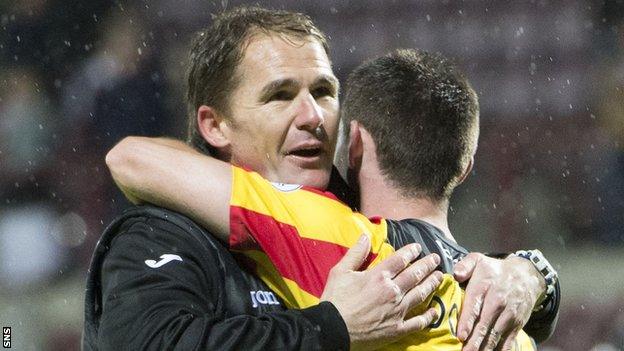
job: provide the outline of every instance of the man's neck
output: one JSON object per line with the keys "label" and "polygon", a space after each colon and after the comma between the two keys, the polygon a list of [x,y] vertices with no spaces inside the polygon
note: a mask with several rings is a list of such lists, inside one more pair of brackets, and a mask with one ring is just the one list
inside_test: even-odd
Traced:
{"label": "man's neck", "polygon": [[416,197],[412,198],[404,196],[401,190],[396,187],[383,176],[377,167],[369,167],[363,164],[362,170],[359,175],[360,195],[360,210],[366,217],[380,216],[384,218],[396,220],[411,218],[422,220],[442,230],[446,237],[454,240],[450,232],[448,225],[448,200],[437,202],[425,197]]}

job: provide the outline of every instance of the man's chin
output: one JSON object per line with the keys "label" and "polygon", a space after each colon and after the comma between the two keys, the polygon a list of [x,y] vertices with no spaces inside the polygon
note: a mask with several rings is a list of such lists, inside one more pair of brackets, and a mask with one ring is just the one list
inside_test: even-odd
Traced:
{"label": "man's chin", "polygon": [[282,173],[282,182],[285,183],[297,184],[312,187],[319,189],[324,190],[328,187],[330,177],[332,164],[323,158],[319,158],[311,162],[302,162],[301,158],[289,156],[281,166],[286,168],[281,169],[287,173]]}
{"label": "man's chin", "polygon": [[316,169],[297,169],[296,172],[291,173],[288,177],[283,177],[283,179],[289,179],[289,181],[282,181],[285,183],[298,184],[323,190],[327,188],[329,181],[331,169],[326,170]]}

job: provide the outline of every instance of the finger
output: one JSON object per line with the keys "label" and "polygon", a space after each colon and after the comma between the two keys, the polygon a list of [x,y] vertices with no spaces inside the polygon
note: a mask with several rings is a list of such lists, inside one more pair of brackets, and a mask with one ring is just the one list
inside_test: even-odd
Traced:
{"label": "finger", "polygon": [[467,286],[463,304],[461,310],[460,317],[458,323],[458,338],[462,341],[466,341],[471,333],[475,323],[481,311],[486,292],[487,292],[489,285],[482,282],[481,283],[469,284]]}
{"label": "finger", "polygon": [[499,346],[496,350],[506,351],[510,351],[514,349],[513,347],[516,342],[516,338],[519,332],[518,328],[509,333],[505,336],[503,336],[502,340],[499,344]]}
{"label": "finger", "polygon": [[484,324],[477,324],[472,331],[468,339],[464,343],[464,347],[463,345],[462,351],[479,351],[485,339],[489,332],[488,326]]}
{"label": "finger", "polygon": [[475,253],[470,253],[454,266],[453,272],[455,279],[460,283],[467,281],[471,277],[478,262],[480,258],[479,254]]}
{"label": "finger", "polygon": [[371,247],[370,239],[366,234],[362,234],[354,246],[350,248],[342,259],[335,265],[333,269],[340,271],[349,271],[358,270],[362,265],[365,261],[370,251]]}
{"label": "finger", "polygon": [[495,324],[494,329],[501,332],[502,337],[497,346],[498,350],[502,349],[505,350],[505,347],[510,350],[516,337],[521,329],[524,325],[523,320],[519,318],[518,310],[511,306],[507,306],[498,319]]}
{"label": "finger", "polygon": [[435,291],[441,283],[443,278],[443,274],[439,271],[435,271],[427,277],[424,281],[414,288],[409,291],[405,294],[401,303],[403,305],[404,311],[409,311],[413,308],[425,301],[429,295]]}
{"label": "finger", "polygon": [[439,315],[435,308],[430,308],[422,314],[413,317],[409,319],[404,321],[401,329],[401,333],[408,334],[417,331],[422,330],[434,322],[439,316]]}
{"label": "finger", "polygon": [[485,347],[481,350],[486,351],[492,351],[496,348],[499,343],[502,335],[495,326],[489,330],[489,332],[485,341]]}
{"label": "finger", "polygon": [[466,343],[465,350],[475,350],[477,351],[484,347],[486,350],[490,350],[494,347],[488,349],[489,342],[494,342],[494,346],[497,344],[501,336],[499,330],[494,329],[495,324],[507,305],[504,296],[494,289],[490,289],[486,294],[483,303],[483,307],[481,312],[478,316],[478,322]]}
{"label": "finger", "polygon": [[413,288],[425,278],[431,274],[438,266],[440,262],[440,257],[436,254],[430,254],[421,259],[418,260],[406,268],[393,279],[394,283],[399,287],[401,291],[405,293]]}
{"label": "finger", "polygon": [[393,278],[402,271],[413,261],[420,255],[421,247],[419,244],[411,244],[403,247],[387,258],[382,261],[370,270],[371,273],[380,273],[388,278],[392,279]]}

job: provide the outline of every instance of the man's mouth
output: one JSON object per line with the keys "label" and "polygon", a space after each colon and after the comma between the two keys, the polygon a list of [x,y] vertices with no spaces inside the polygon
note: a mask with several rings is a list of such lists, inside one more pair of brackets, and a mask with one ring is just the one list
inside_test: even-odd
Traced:
{"label": "man's mouth", "polygon": [[287,152],[286,156],[290,156],[295,163],[300,167],[305,168],[316,168],[320,166],[320,162],[324,153],[325,153],[322,143],[318,142],[313,142],[311,143],[305,143],[297,146],[293,148]]}
{"label": "man's mouth", "polygon": [[322,150],[319,146],[314,148],[296,149],[289,152],[288,155],[292,155],[295,156],[308,158],[309,157],[316,157],[321,155],[322,151]]}

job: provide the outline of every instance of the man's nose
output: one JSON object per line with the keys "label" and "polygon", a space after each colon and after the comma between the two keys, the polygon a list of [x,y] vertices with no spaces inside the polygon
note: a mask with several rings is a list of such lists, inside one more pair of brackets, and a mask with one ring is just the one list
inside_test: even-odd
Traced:
{"label": "man's nose", "polygon": [[307,94],[302,100],[298,108],[299,109],[295,120],[296,127],[299,129],[306,130],[313,132],[324,123],[323,111],[314,98],[311,94]]}

